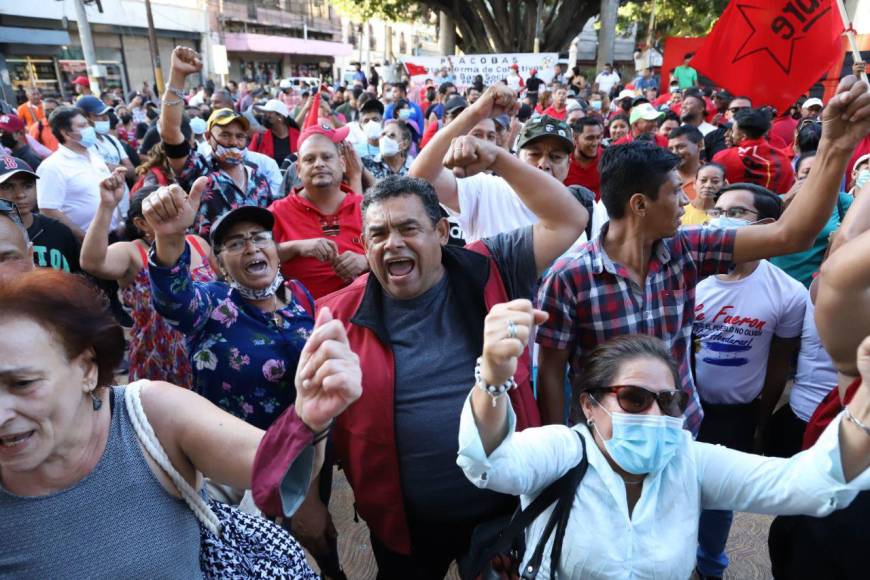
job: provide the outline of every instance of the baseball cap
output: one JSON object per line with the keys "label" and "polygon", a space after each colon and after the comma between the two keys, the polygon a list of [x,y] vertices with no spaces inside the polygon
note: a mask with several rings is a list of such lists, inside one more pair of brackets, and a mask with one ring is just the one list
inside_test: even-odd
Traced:
{"label": "baseball cap", "polygon": [[90,84],[88,78],[85,76],[79,76],[72,80],[72,84],[78,85],[83,87],[90,88]]}
{"label": "baseball cap", "polygon": [[497,116],[493,118],[494,122],[503,129],[506,129],[510,127],[510,118],[508,114],[503,113],[503,114]]}
{"label": "baseball cap", "polygon": [[237,121],[241,123],[245,131],[249,131],[250,125],[248,119],[228,108],[221,108],[212,112],[207,122],[207,129],[210,130],[216,125],[221,126],[225,126],[232,122]]}
{"label": "baseball cap", "polygon": [[822,108],[824,105],[822,100],[818,98],[809,98],[803,103],[802,108],[808,109],[812,107],[817,107]]}
{"label": "baseball cap", "polygon": [[627,98],[634,98],[636,95],[635,91],[628,89],[623,89],[619,94],[616,100],[618,101]]}
{"label": "baseball cap", "polygon": [[292,89],[293,87],[289,79],[282,79],[279,83],[279,89],[283,90]]}
{"label": "baseball cap", "polygon": [[25,126],[24,122],[17,115],[11,114],[0,115],[0,131],[8,132],[12,133],[24,130]]}
{"label": "baseball cap", "polygon": [[359,101],[359,110],[360,114],[372,111],[377,111],[382,117],[386,108],[381,101],[368,93],[363,93]]}
{"label": "baseball cap", "polygon": [[290,116],[289,108],[282,102],[277,99],[270,99],[263,105],[257,105],[253,108],[260,112],[275,112],[286,118]]}
{"label": "baseball cap", "polygon": [[467,100],[463,97],[459,95],[454,94],[447,100],[444,106],[445,112],[452,114],[459,109],[463,109],[467,108],[468,104]]}
{"label": "baseball cap", "polygon": [[330,139],[333,143],[338,144],[345,140],[349,133],[350,129],[347,125],[338,129],[334,129],[327,123],[322,122],[319,124],[312,125],[304,129],[300,135],[298,142],[299,149],[305,140],[314,135],[323,135]]}
{"label": "baseball cap", "polygon": [[632,125],[639,120],[659,121],[664,117],[665,113],[656,110],[650,103],[646,102],[647,103],[642,103],[632,109],[630,113],[630,125]]}
{"label": "baseball cap", "polygon": [[566,110],[568,113],[572,112],[576,110],[582,110],[583,108],[582,104],[578,100],[574,99],[568,99],[566,105]]}
{"label": "baseball cap", "polygon": [[529,74],[536,74],[538,72],[536,68],[531,68],[529,72],[531,73]]}
{"label": "baseball cap", "polygon": [[3,157],[0,166],[0,183],[4,182],[12,176],[19,173],[29,174],[35,178],[39,177],[33,170],[29,164],[19,158],[8,156],[10,157]]}
{"label": "baseball cap", "polygon": [[554,137],[558,138],[568,151],[573,151],[574,147],[573,138],[573,133],[569,126],[564,122],[547,115],[544,115],[530,119],[525,125],[519,135],[517,145],[520,150],[525,147],[535,140],[545,137]]}
{"label": "baseball cap", "polygon": [[219,218],[212,226],[210,232],[210,240],[213,248],[219,248],[224,238],[233,225],[243,222],[252,222],[262,226],[267,230],[271,232],[274,226],[274,216],[269,210],[256,206],[242,206],[228,212]]}
{"label": "baseball cap", "polygon": [[86,114],[101,115],[106,113],[113,108],[107,105],[97,97],[92,95],[81,96],[75,103],[75,106],[85,112]]}
{"label": "baseball cap", "polygon": [[858,158],[853,165],[853,168],[856,168],[865,162],[870,161],[870,153],[863,155],[859,157]]}
{"label": "baseball cap", "polygon": [[510,68],[514,70],[518,70],[519,68],[518,64],[515,63],[510,65]]}

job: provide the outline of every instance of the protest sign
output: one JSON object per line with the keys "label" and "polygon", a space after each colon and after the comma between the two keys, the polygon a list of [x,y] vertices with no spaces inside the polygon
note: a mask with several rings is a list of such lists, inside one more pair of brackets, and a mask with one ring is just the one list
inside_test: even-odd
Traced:
{"label": "protest sign", "polygon": [[412,79],[412,84],[421,83],[424,78],[436,78],[441,67],[447,67],[449,72],[452,63],[452,72],[457,86],[463,88],[471,85],[476,75],[482,75],[484,86],[488,86],[508,76],[511,65],[518,64],[519,73],[524,79],[528,78],[530,69],[537,69],[537,77],[546,82],[551,81],[554,75],[554,68],[558,61],[558,53],[504,53],[502,54],[474,54],[455,56],[422,56],[406,58],[403,62]]}

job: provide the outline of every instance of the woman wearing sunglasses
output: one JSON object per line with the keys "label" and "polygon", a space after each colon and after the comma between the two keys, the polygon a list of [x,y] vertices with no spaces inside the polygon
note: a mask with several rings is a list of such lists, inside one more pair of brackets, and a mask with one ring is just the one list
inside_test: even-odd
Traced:
{"label": "woman wearing sunglasses", "polygon": [[[548,315],[519,300],[493,307],[485,321],[483,354],[478,365],[478,379],[461,413],[458,463],[472,483],[482,488],[519,496],[524,507],[545,488],[582,460],[581,437],[585,438],[589,467],[575,494],[559,562],[558,577],[593,579],[636,578],[688,578],[695,568],[699,514],[702,509],[720,509],[775,514],[804,514],[820,516],[849,505],[859,491],[870,487],[870,375],[845,412],[831,425],[813,448],[790,459],[767,458],[694,441],[682,427],[687,398],[678,388],[679,379],[674,361],[660,339],[643,335],[627,335],[604,343],[591,353],[580,391],[580,404],[587,422],[570,428],[557,424],[514,433],[515,416],[503,392],[509,389],[516,362],[531,334],[533,323],[540,324]],[[546,511],[526,531],[526,546],[536,546],[550,514]],[[538,578],[550,578],[550,547],[546,549]]]}

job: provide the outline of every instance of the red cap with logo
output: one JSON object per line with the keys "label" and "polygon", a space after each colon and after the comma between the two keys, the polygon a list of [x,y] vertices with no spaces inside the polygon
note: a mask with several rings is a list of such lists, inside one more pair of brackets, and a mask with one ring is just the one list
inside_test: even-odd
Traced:
{"label": "red cap with logo", "polygon": [[90,88],[90,84],[88,78],[84,76],[79,76],[74,79],[73,78],[72,84],[78,85],[86,88]]}
{"label": "red cap with logo", "polygon": [[16,115],[10,114],[0,115],[0,131],[8,132],[12,133],[24,130],[25,126],[23,120]]}
{"label": "red cap with logo", "polygon": [[350,127],[346,126],[336,129],[331,126],[328,122],[321,122],[312,125],[304,129],[300,135],[298,142],[298,146],[300,149],[304,141],[313,135],[323,135],[330,139],[333,143],[338,144],[346,139],[350,131]]}

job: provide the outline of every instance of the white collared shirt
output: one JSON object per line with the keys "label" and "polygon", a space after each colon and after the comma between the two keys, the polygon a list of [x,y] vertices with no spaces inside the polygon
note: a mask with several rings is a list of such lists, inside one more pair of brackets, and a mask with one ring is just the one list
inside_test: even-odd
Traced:
{"label": "white collared shirt", "polygon": [[[610,466],[585,425],[552,425],[515,432],[516,416],[508,405],[508,436],[488,458],[484,452],[468,398],[461,413],[458,463],[470,481],[480,488],[519,496],[525,508],[544,488],[581,461],[583,451],[577,434],[585,438],[590,466],[574,497],[562,550],[559,578],[608,579],[687,579],[695,568],[699,514],[703,508],[774,514],[804,514],[821,517],[849,505],[860,490],[870,489],[870,468],[848,484],[844,483],[837,432],[842,414],[829,425],[814,447],[789,459],[758,456],[692,440],[690,432],[684,431],[683,446],[662,471],[646,476],[640,498],[629,516],[624,482]],[[531,557],[551,511],[551,507],[528,528],[526,558]],[[538,577],[548,579],[552,538],[547,545]]]}
{"label": "white collared shirt", "polygon": [[[88,148],[85,153],[77,153],[63,145],[59,145],[58,149],[42,162],[37,170],[37,200],[39,208],[59,210],[74,224],[83,231],[87,230],[96,213],[100,200],[99,182],[110,176],[110,171],[95,147]],[[117,220],[113,218],[112,227],[117,226]]]}

